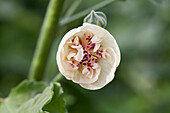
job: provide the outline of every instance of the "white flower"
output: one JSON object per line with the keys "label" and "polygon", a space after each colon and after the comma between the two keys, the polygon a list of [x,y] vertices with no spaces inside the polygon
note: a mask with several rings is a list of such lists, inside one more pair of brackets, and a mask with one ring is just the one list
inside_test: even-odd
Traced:
{"label": "white flower", "polygon": [[100,89],[113,80],[115,73],[116,69],[120,62],[120,51],[118,46],[114,38],[108,31],[103,28],[93,24],[85,23],[84,22],[83,26],[70,30],[63,38],[60,43],[57,54],[57,63],[60,71],[62,75],[64,75],[67,79],[79,84],[84,88],[91,90],[93,90]]}

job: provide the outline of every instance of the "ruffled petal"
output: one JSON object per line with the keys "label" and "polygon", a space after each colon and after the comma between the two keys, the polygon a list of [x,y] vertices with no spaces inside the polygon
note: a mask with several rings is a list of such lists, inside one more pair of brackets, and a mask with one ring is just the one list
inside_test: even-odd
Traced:
{"label": "ruffled petal", "polygon": [[83,53],[83,49],[81,45],[77,46],[70,46],[73,48],[77,49],[78,53],[77,51],[76,57],[75,55],[74,58],[75,60],[80,62],[83,58],[84,54]]}
{"label": "ruffled petal", "polygon": [[77,29],[73,29],[71,30],[64,36],[59,45],[56,57],[56,59],[59,70],[63,76],[64,75],[68,80],[72,79],[73,75],[74,75],[74,71],[70,71],[66,68],[64,67],[63,63],[65,63],[66,62],[64,58],[65,57],[64,54],[65,53],[63,49],[65,44],[67,40],[77,32]]}
{"label": "ruffled petal", "polygon": [[77,45],[79,44],[79,39],[77,35],[76,38],[74,40],[74,44]]}
{"label": "ruffled petal", "polygon": [[90,79],[92,79],[93,75],[93,69],[86,67],[85,67],[82,72],[83,75]]}
{"label": "ruffled petal", "polygon": [[120,62],[120,51],[116,41],[114,38],[108,31],[101,27],[93,24],[85,23],[83,25],[84,29],[86,29],[90,31],[95,35],[102,40],[101,45],[104,47],[109,47],[113,48],[114,52],[115,50],[117,60],[116,61],[116,65],[118,66]]}
{"label": "ruffled petal", "polygon": [[94,47],[93,52],[95,52],[100,48],[100,44],[98,43],[96,43]]}
{"label": "ruffled petal", "polygon": [[102,49],[104,50],[102,54],[103,58],[100,58],[100,61],[111,64],[112,65],[116,67],[117,67],[117,63],[116,65],[117,61],[116,63],[117,57],[113,49],[113,48],[108,47],[106,48],[103,47]]}
{"label": "ruffled petal", "polygon": [[91,38],[92,43],[100,43],[102,41],[99,37],[98,38],[95,34],[92,39]]}
{"label": "ruffled petal", "polygon": [[98,80],[99,75],[101,71],[101,67],[99,66],[98,66],[94,69],[91,68],[90,70],[85,67],[84,68],[82,72],[80,71],[76,71],[72,80],[76,83],[83,84],[88,84],[93,83]]}
{"label": "ruffled petal", "polygon": [[[97,81],[93,83],[89,84],[85,83],[80,84],[82,87],[90,90],[95,90],[99,89],[103,87],[111,81],[112,81],[115,75],[114,72],[115,74],[116,68],[116,61],[114,60],[115,61],[111,64],[112,63],[107,63],[100,60],[99,59],[99,64],[101,67],[101,71]],[[116,57],[116,55],[114,51],[112,52],[114,53],[110,53],[115,57]]]}
{"label": "ruffled petal", "polygon": [[68,61],[69,60],[75,56],[77,54],[74,52],[70,52],[67,56]]}

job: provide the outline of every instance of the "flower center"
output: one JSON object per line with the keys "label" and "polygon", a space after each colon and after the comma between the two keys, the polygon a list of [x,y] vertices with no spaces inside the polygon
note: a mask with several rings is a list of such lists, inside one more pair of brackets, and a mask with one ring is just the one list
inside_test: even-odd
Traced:
{"label": "flower center", "polygon": [[98,59],[101,58],[106,58],[107,52],[106,54],[106,49],[103,48],[101,44],[100,44],[102,40],[95,35],[87,31],[82,33],[76,34],[68,39],[67,42],[68,47],[70,50],[67,55],[66,61],[71,65],[71,67],[70,65],[71,70],[75,71],[76,70],[80,70],[84,76],[85,75],[87,78],[91,78],[90,79],[96,76],[96,74],[99,74],[101,70],[101,68],[98,62]]}

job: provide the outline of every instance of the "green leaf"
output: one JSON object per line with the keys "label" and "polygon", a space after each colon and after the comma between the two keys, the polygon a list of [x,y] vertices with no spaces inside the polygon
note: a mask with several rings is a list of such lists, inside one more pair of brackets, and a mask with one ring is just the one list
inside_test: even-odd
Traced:
{"label": "green leaf", "polygon": [[[38,82],[32,81],[33,82],[27,81],[25,81],[20,84],[20,85],[13,89],[8,97],[4,99],[0,99],[0,113],[48,113],[52,111],[54,112],[52,113],[66,113],[65,104],[63,98],[63,92],[61,88],[60,84],[56,83],[51,83],[50,86],[46,87],[48,86],[46,84],[42,82]],[[44,110],[43,108],[44,106]]]}
{"label": "green leaf", "polygon": [[67,112],[64,106],[65,106],[65,101],[62,99],[64,98],[63,91],[60,84],[56,83],[55,83],[53,91],[54,91],[54,94],[52,99],[50,103],[43,107],[45,108],[42,108],[46,111],[50,111],[50,113],[54,113],[52,112],[56,113],[53,111],[56,111],[60,113],[66,113]]}
{"label": "green leaf", "polygon": [[5,99],[1,99],[2,101],[0,103],[0,113],[17,113],[15,112],[18,107],[23,103],[34,97],[35,95],[42,92],[46,86],[47,85],[41,82],[32,82],[24,81],[11,91],[10,95],[6,98]]}

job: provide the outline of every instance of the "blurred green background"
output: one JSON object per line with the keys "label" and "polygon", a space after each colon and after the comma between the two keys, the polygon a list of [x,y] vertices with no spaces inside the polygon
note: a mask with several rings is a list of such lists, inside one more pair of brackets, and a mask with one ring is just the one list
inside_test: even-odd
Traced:
{"label": "blurred green background", "polygon": [[[106,28],[116,39],[121,51],[121,63],[116,72],[116,76],[114,80],[102,89],[95,91],[89,91],[82,88],[80,86],[69,81],[64,78],[61,80],[69,113],[170,113],[170,0],[128,0],[124,2],[118,1],[101,9],[107,16],[108,20],[108,24]],[[6,97],[10,91],[11,88],[16,86],[21,81],[27,78],[29,69],[35,48],[38,36],[48,2],[48,0],[0,0],[0,97]],[[44,81],[49,82],[58,72],[57,66],[55,60],[55,56],[58,44],[63,35],[62,32],[58,34],[57,39],[53,44],[44,78]],[[75,13],[79,12],[103,0],[87,0],[81,2]],[[65,33],[72,28],[82,25],[83,18],[82,18],[62,27]],[[63,16],[74,0],[65,0],[65,2],[62,13]]]}

